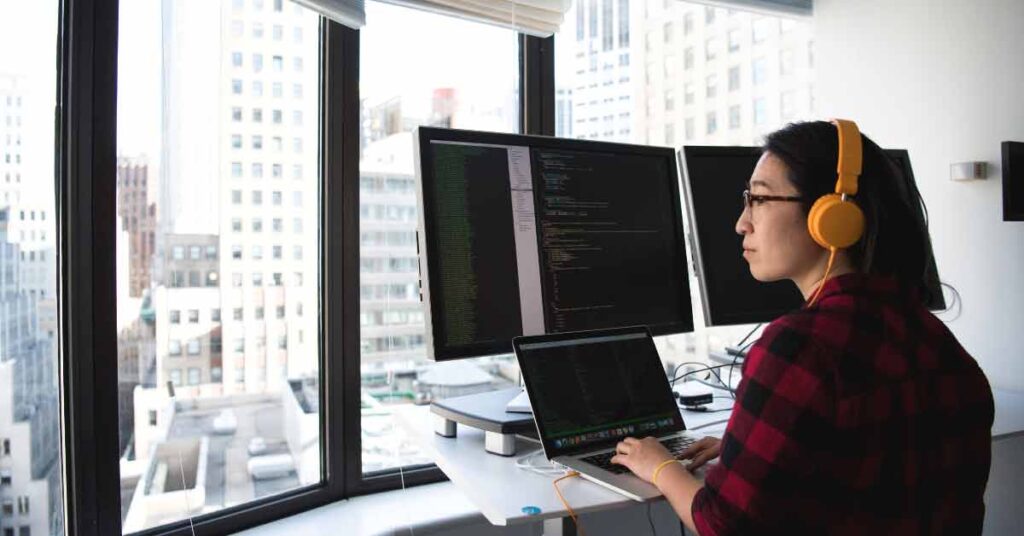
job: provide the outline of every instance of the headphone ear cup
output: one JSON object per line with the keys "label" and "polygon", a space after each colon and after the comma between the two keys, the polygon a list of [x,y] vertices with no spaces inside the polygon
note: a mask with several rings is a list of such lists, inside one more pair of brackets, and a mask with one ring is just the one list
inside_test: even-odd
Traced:
{"label": "headphone ear cup", "polygon": [[863,234],[864,226],[864,216],[859,207],[852,201],[843,201],[839,194],[830,194],[821,197],[813,205],[808,215],[808,230],[813,240],[825,249],[843,249],[855,244]]}

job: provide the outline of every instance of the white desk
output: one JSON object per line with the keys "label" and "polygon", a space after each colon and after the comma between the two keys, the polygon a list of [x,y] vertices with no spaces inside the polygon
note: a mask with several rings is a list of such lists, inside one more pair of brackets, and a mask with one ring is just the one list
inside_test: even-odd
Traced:
{"label": "white desk", "polygon": [[[459,426],[456,438],[444,438],[434,433],[434,417],[427,407],[406,406],[395,409],[396,421],[452,481],[480,510],[492,524],[500,526],[544,523],[544,534],[574,533],[567,511],[559,500],[551,483],[555,477],[541,475],[516,467],[516,460],[541,448],[539,444],[517,437],[516,456],[504,457],[488,453],[484,448],[484,432],[465,426]],[[559,488],[569,505],[579,514],[629,506],[638,503],[581,478],[573,478],[559,482]],[[689,428],[728,419],[729,412],[683,412],[684,421]],[[722,424],[696,430],[695,434],[720,436],[726,425]],[[541,514],[529,515],[522,512],[524,506],[535,506],[541,509]],[[716,401],[716,406],[728,407],[732,401]],[[545,459],[539,454],[539,460],[532,460],[538,465]]]}
{"label": "white desk", "polygon": [[[431,414],[428,407],[406,406],[395,409],[396,420],[424,450],[424,451],[492,524],[500,526],[543,523],[545,534],[575,533],[567,512],[552,488],[553,477],[536,474],[516,467],[515,460],[540,448],[539,444],[517,438],[516,457],[503,457],[488,453],[484,450],[484,432],[459,425],[457,438],[446,438],[436,435],[433,428],[435,415]],[[637,503],[580,477],[562,481],[559,485],[566,500],[578,514],[630,506]],[[995,419],[992,431],[994,441],[1024,432],[1024,393],[995,390]],[[703,413],[686,411],[682,414],[687,427],[692,428],[728,419],[729,412],[713,412]],[[720,437],[726,427],[724,423],[695,430],[696,434]],[[537,515],[528,515],[521,512],[524,506],[537,506],[542,512]],[[717,399],[714,407],[728,407],[731,401]]]}

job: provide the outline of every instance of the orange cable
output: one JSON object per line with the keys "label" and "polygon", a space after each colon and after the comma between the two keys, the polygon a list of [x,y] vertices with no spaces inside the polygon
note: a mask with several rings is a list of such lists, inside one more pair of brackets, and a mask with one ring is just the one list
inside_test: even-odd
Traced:
{"label": "orange cable", "polygon": [[832,247],[829,259],[824,276],[816,291],[807,305],[808,308],[815,303],[827,281],[837,254],[837,248]]}
{"label": "orange cable", "polygon": [[558,487],[558,482],[566,479],[580,476],[579,472],[573,471],[563,476],[555,479],[552,484],[558,497],[565,508],[566,508],[578,531],[580,536],[586,536],[583,528],[580,524],[576,514],[564,498]]}

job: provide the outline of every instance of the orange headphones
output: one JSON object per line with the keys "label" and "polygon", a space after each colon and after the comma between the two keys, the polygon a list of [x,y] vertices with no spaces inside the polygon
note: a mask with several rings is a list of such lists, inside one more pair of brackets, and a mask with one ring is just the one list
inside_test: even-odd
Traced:
{"label": "orange headphones", "polygon": [[816,243],[831,252],[822,282],[808,304],[813,305],[825,284],[834,262],[838,250],[850,247],[860,239],[864,230],[864,216],[861,210],[849,197],[856,195],[858,188],[858,179],[862,169],[862,145],[860,132],[854,121],[833,118],[831,122],[838,128],[838,144],[837,179],[835,193],[822,196],[813,205],[808,215],[808,231]]}

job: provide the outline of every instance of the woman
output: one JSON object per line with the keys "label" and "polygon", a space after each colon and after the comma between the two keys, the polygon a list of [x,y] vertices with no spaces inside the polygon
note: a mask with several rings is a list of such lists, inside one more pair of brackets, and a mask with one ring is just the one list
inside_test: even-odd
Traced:
{"label": "woman", "polygon": [[[736,225],[752,275],[760,281],[792,280],[809,304],[772,322],[749,352],[736,393],[736,403],[722,440],[704,438],[681,456],[690,466],[678,464],[655,439],[625,439],[612,460],[660,488],[687,528],[702,535],[780,533],[879,534],[904,533],[980,534],[984,513],[983,495],[989,471],[993,409],[991,390],[981,370],[946,327],[925,308],[930,246],[920,195],[874,142],[858,133],[864,161],[855,200],[864,214],[864,234],[853,246],[830,255],[808,232],[807,216],[815,199],[836,189],[837,126],[826,121],[792,124],[768,136],[744,197],[746,205]],[[689,472],[720,455],[702,483]]]}

